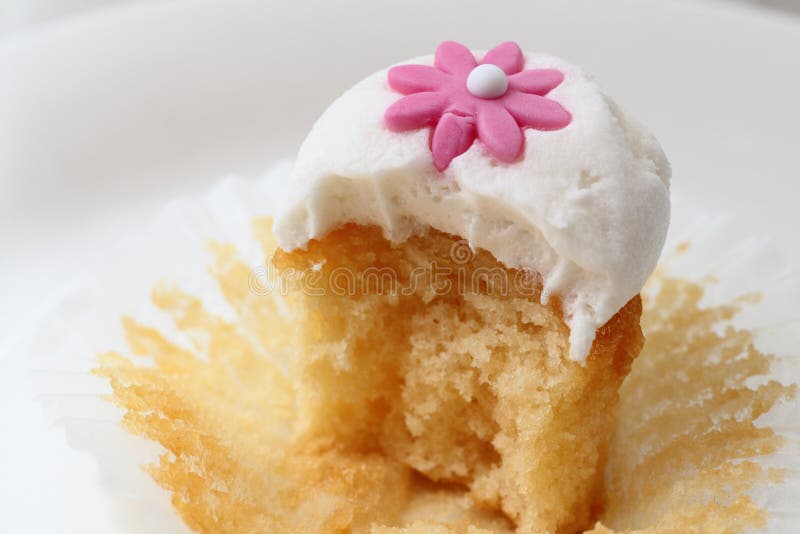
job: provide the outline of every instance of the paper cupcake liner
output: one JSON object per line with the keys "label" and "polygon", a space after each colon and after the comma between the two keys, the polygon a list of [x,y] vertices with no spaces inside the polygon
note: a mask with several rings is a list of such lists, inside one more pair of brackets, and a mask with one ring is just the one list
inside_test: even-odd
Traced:
{"label": "paper cupcake liner", "polygon": [[[188,531],[170,505],[170,497],[140,467],[155,460],[163,450],[158,444],[128,433],[119,425],[123,411],[106,400],[111,391],[107,381],[91,374],[99,355],[109,351],[128,352],[119,317],[123,315],[135,317],[138,322],[153,326],[180,345],[190,348],[190,342],[150,300],[152,288],[163,280],[175,284],[188,294],[201,296],[209,311],[227,319],[236,317],[207,268],[211,261],[208,242],[232,243],[243,262],[254,267],[263,263],[263,252],[252,234],[252,219],[273,213],[285,186],[289,163],[283,161],[257,182],[228,177],[202,197],[177,201],[167,205],[150,226],[123,242],[98,265],[88,266],[91,277],[75,285],[54,309],[43,319],[41,327],[28,345],[31,358],[31,378],[48,417],[64,428],[70,446],[92,452],[98,461],[104,484],[117,498],[121,532]],[[800,340],[800,274],[788,268],[776,247],[759,238],[743,236],[732,216],[703,212],[686,199],[673,198],[673,222],[660,269],[672,276],[696,280],[713,277],[702,302],[709,306],[724,304],[746,293],[759,292],[762,299],[735,317],[734,325],[755,331],[757,348],[777,356],[770,373],[757,379],[758,383],[773,379],[785,384],[800,383],[800,359],[796,356]],[[787,438],[783,447],[774,454],[757,459],[761,464],[789,470],[781,483],[761,485],[750,495],[768,514],[767,532],[788,532],[800,523],[800,401],[796,398],[777,405],[757,421]],[[692,243],[684,253],[676,253],[686,241]]]}
{"label": "paper cupcake liner", "polygon": [[97,458],[103,483],[116,499],[121,532],[176,532],[189,531],[171,507],[168,493],[159,487],[142,469],[142,465],[154,461],[163,450],[158,444],[128,433],[119,426],[123,411],[106,400],[111,391],[107,381],[90,373],[97,365],[97,356],[108,351],[128,352],[119,316],[126,315],[159,328],[179,342],[189,343],[151,302],[152,288],[161,281],[177,281],[180,287],[194,294],[203,295],[210,310],[224,318],[232,315],[225,301],[220,297],[214,280],[207,271],[210,255],[207,245],[210,240],[234,244],[240,256],[249,264],[256,265],[263,261],[258,244],[252,237],[252,217],[257,214],[271,213],[289,164],[277,164],[264,178],[256,182],[233,178],[225,178],[202,197],[175,201],[164,207],[151,224],[122,242],[106,256],[101,264],[86,267],[91,274],[65,291],[65,297],[42,319],[41,326],[26,347],[31,363],[30,378],[47,417],[57,425],[64,428],[69,446],[90,452]]}
{"label": "paper cupcake liner", "polygon": [[[733,325],[753,332],[755,345],[760,350],[775,357],[769,373],[750,380],[747,385],[753,388],[772,380],[788,385],[800,383],[800,313],[797,308],[800,298],[800,273],[785,262],[779,248],[767,238],[748,235],[732,214],[707,212],[696,207],[689,199],[673,198],[673,220],[662,261],[658,267],[673,277],[707,281],[702,304],[709,306],[723,305],[747,294],[756,295],[758,300],[743,307],[731,321]],[[757,458],[763,467],[785,469],[788,475],[781,483],[764,485],[749,493],[754,501],[768,513],[766,532],[788,532],[796,530],[800,521],[800,399],[796,395],[777,405],[756,420],[757,426],[770,428],[786,439],[785,444],[775,453]],[[674,253],[688,242],[689,248],[684,254]]]}

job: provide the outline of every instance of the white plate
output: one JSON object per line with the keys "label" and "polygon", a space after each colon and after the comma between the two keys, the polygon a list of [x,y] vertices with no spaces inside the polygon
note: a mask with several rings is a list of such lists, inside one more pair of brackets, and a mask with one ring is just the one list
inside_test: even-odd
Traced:
{"label": "white plate", "polygon": [[750,235],[772,235],[795,266],[800,259],[795,229],[800,221],[795,206],[800,188],[795,164],[800,118],[800,22],[795,18],[728,5],[638,0],[547,2],[446,1],[270,3],[238,0],[157,3],[108,11],[59,23],[0,45],[0,324],[5,325],[0,344],[9,350],[1,363],[0,412],[14,433],[0,444],[0,492],[8,531],[113,531],[108,502],[97,487],[92,461],[67,449],[59,432],[46,430],[15,357],[13,340],[57,294],[57,289],[86,269],[123,234],[136,230],[166,198],[200,190],[224,173],[256,175],[278,155],[291,155],[316,116],[330,100],[356,80],[390,62],[432,51],[437,42],[449,37],[483,49],[505,39],[516,39],[525,49],[552,52],[588,67],[616,99],[657,133],[674,164],[674,192],[712,211],[734,212]]}

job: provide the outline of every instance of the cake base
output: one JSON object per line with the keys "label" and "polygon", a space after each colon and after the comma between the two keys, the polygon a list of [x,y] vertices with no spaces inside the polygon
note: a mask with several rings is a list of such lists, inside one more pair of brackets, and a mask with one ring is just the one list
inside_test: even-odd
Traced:
{"label": "cake base", "polygon": [[644,342],[639,325],[641,302],[637,295],[599,330],[585,365],[569,360],[569,334],[557,299],[541,305],[541,284],[535,276],[503,266],[486,251],[472,252],[460,238],[432,230],[396,245],[386,240],[377,227],[347,225],[308,245],[307,250],[277,251],[274,261],[287,288],[297,337],[296,369],[299,418],[298,439],[306,449],[320,451],[335,449],[382,454],[434,482],[462,486],[477,507],[505,514],[521,532],[571,532],[592,526],[603,504],[602,475],[620,385]]}

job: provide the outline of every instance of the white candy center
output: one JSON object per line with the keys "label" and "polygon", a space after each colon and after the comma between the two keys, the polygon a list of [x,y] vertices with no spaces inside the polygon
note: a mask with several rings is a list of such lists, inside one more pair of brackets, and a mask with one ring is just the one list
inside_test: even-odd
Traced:
{"label": "white candy center", "polygon": [[468,76],[466,83],[468,91],[475,96],[488,99],[500,97],[505,94],[508,88],[508,80],[504,71],[498,66],[491,64],[483,64],[474,68]]}

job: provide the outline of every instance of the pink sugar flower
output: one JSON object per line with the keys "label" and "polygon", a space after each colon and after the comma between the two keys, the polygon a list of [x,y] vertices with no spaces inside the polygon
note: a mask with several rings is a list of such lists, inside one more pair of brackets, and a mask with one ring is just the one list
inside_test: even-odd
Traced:
{"label": "pink sugar flower", "polygon": [[490,50],[479,64],[469,49],[458,43],[447,41],[439,45],[435,54],[434,66],[420,65],[400,65],[388,70],[388,82],[391,88],[405,96],[390,106],[385,112],[384,123],[389,130],[398,132],[433,127],[430,145],[435,167],[441,171],[447,168],[453,159],[468,150],[477,137],[491,155],[503,162],[512,162],[520,156],[524,141],[522,128],[527,127],[539,130],[556,130],[566,127],[571,121],[571,114],[557,102],[544,96],[563,81],[564,74],[554,69],[522,70],[524,63],[522,52],[517,43],[505,42]]}

